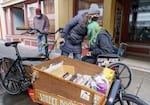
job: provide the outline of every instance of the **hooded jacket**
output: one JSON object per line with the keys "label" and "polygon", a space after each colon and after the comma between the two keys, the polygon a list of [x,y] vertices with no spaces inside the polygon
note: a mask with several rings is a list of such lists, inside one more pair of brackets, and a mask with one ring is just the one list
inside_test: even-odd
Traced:
{"label": "hooded jacket", "polygon": [[113,54],[113,49],[112,44],[113,46],[112,42],[112,38],[108,31],[104,29],[102,30],[101,31],[98,35],[96,39],[96,43],[92,46],[90,48],[91,55],[95,56],[96,57],[100,54]]}
{"label": "hooded jacket", "polygon": [[60,45],[60,49],[63,51],[67,52],[80,53],[82,52],[82,45],[81,45],[85,35],[87,34],[87,27],[83,25],[84,19],[86,15],[85,13],[83,14],[79,14],[74,17],[73,18],[64,28],[63,33],[62,32],[61,37],[65,39],[65,43],[62,45]]}

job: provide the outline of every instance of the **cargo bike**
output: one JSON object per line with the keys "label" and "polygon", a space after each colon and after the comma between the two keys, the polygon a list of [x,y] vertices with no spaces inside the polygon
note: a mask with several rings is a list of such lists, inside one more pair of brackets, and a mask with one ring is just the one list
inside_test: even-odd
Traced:
{"label": "cargo bike", "polygon": [[[130,94],[125,94],[125,89],[121,81],[121,78],[113,78],[109,85],[108,85],[106,90],[105,93],[98,92],[97,90],[85,86],[65,79],[61,77],[63,73],[64,74],[68,73],[72,75],[78,74],[88,75],[93,77],[94,75],[99,74],[103,72],[105,68],[90,64],[84,62],[61,56],[54,59],[49,60],[45,58],[35,58],[21,57],[18,50],[17,46],[19,42],[8,42],[4,44],[7,46],[11,46],[15,48],[17,57],[16,59],[4,58],[0,59],[0,68],[1,74],[0,72],[1,81],[2,85],[6,91],[10,94],[15,95],[19,94],[22,92],[27,90],[29,86],[33,85],[34,97],[34,102],[45,105],[106,105],[112,105],[117,103],[124,105],[132,103],[134,103],[138,105],[148,105],[138,97]],[[30,67],[23,64],[22,62],[27,60],[28,61],[32,61],[45,60],[45,61],[35,66]],[[49,73],[42,70],[49,67],[50,65],[54,65],[52,66],[53,70],[55,67],[55,70]],[[30,71],[29,73],[27,69],[31,69],[32,67],[32,78],[30,78]],[[60,64],[60,62],[63,62],[61,66],[60,67],[56,69],[55,66],[56,65]],[[30,31],[34,30],[36,29],[30,29]],[[47,35],[51,33],[45,33]],[[120,73],[118,76],[120,76],[121,72]],[[117,67],[119,66],[114,66]],[[116,69],[115,72],[117,71]],[[84,79],[79,79],[82,80]]]}

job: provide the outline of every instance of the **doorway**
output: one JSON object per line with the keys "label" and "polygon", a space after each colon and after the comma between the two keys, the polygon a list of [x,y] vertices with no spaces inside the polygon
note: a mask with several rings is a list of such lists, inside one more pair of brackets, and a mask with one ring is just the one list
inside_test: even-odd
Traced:
{"label": "doorway", "polygon": [[14,29],[14,34],[19,34],[23,32],[19,30],[16,30],[16,27],[24,27],[25,26],[24,19],[24,11],[22,9],[14,8],[13,9],[12,13],[13,11],[13,23],[14,21],[13,26],[14,24],[13,29],[14,27],[13,31]]}
{"label": "doorway", "polygon": [[115,42],[116,46],[119,46],[121,41],[121,37],[122,31],[121,33],[122,29],[122,19],[123,15],[122,17],[123,13],[123,6],[117,2],[116,3],[115,17],[115,24],[114,31],[114,35],[113,40],[114,38],[114,44]]}

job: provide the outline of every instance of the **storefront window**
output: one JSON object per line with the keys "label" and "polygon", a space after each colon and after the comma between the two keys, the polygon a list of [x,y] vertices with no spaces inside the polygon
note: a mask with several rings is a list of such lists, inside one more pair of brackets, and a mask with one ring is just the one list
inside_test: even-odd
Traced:
{"label": "storefront window", "polygon": [[94,3],[98,4],[100,12],[100,17],[99,22],[101,26],[103,23],[103,0],[78,0],[78,14],[85,12],[88,12],[89,7],[90,9],[90,4]]}
{"label": "storefront window", "polygon": [[[54,0],[45,0],[41,1],[41,10],[43,14],[47,15],[48,18],[50,22],[51,26],[50,31],[54,31],[55,27],[55,23],[54,25],[55,21],[54,6]],[[28,24],[31,28],[33,25],[33,19],[35,15],[35,10],[38,6],[38,4],[36,1],[35,3],[29,4],[27,5],[28,17],[27,15],[28,19]]]}
{"label": "storefront window", "polygon": [[150,41],[150,1],[148,0],[139,0],[139,2],[138,2],[134,0],[132,0],[131,5],[131,10],[129,20],[129,31],[128,38],[129,40],[138,41],[142,41],[142,42],[146,41]]}
{"label": "storefront window", "polygon": [[50,26],[50,31],[53,32],[55,31],[55,12],[54,7],[55,9],[54,4],[54,0],[44,0],[43,3],[44,8],[43,9],[45,14],[48,16],[50,24],[51,28]]}
{"label": "storefront window", "polygon": [[21,4],[17,4],[13,5],[10,7],[5,8],[6,14],[6,22],[7,26],[6,24],[7,32],[8,35],[14,35],[19,34],[23,31],[17,30],[16,31],[16,27],[23,27],[24,25],[24,12],[22,8],[23,8],[23,5]]}
{"label": "storefront window", "polygon": [[[33,19],[35,15],[35,11],[38,6],[38,3],[36,2],[34,3],[29,4],[27,5],[27,9],[28,15],[27,13],[28,22],[28,26],[31,27],[33,26]],[[40,9],[42,10],[44,9]],[[43,12],[44,11],[42,11],[42,12]]]}
{"label": "storefront window", "polygon": [[7,28],[7,34],[11,34],[11,24],[10,26],[11,22],[10,18],[11,20],[10,15],[10,8],[6,8],[6,16]]}
{"label": "storefront window", "polygon": [[53,14],[54,12],[54,0],[44,0],[44,5],[45,9],[44,7],[44,13],[47,14]]}

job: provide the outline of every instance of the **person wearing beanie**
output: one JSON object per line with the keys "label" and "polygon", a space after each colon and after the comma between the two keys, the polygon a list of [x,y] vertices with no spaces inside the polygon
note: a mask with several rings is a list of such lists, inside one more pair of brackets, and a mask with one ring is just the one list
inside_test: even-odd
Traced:
{"label": "person wearing beanie", "polygon": [[97,14],[101,13],[100,12],[98,5],[94,3],[93,2],[90,6],[89,10],[88,11],[88,15]]}
{"label": "person wearing beanie", "polygon": [[84,12],[83,14],[79,14],[72,18],[66,25],[63,30],[63,33],[61,34],[60,43],[61,54],[62,56],[66,56],[68,57],[71,53],[73,54],[73,58],[76,59],[81,60],[82,47],[82,43],[84,38],[87,33],[86,20],[86,15]]}
{"label": "person wearing beanie", "polygon": [[92,64],[96,64],[97,58],[98,55],[101,54],[113,54],[113,49],[112,38],[109,32],[105,29],[99,25],[98,20],[100,11],[99,10],[98,5],[94,4],[91,4],[90,8],[88,12],[88,22],[87,26],[88,30],[87,36],[88,34],[88,41],[89,51],[86,56],[84,56],[82,57],[82,61],[84,61]]}
{"label": "person wearing beanie", "polygon": [[[43,14],[42,13],[40,8],[36,8],[35,12],[36,14],[33,20],[33,24],[34,28],[39,30],[41,32],[48,32],[50,27],[50,25],[49,20],[47,16]],[[44,35],[39,33],[36,33],[37,39],[37,44],[39,55],[40,56],[45,56],[46,52],[45,54],[45,47],[41,45],[41,43],[45,43],[45,39],[46,40]]]}

